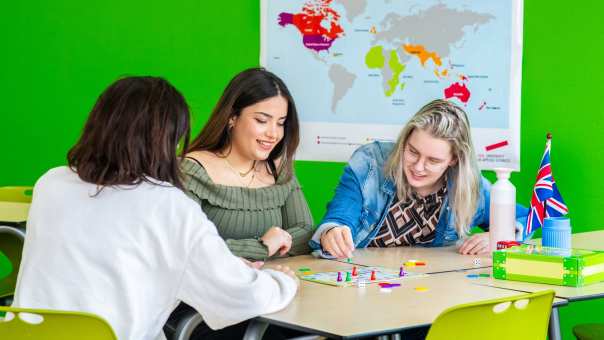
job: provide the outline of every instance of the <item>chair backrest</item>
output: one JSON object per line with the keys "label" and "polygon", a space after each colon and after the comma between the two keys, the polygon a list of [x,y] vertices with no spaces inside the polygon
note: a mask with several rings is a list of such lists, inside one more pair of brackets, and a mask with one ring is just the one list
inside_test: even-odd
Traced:
{"label": "chair backrest", "polygon": [[31,203],[32,199],[32,192],[33,188],[29,186],[7,186],[5,187],[0,187],[0,201],[13,202]]}
{"label": "chair backrest", "polygon": [[24,232],[14,227],[6,226],[0,226],[0,250],[10,262],[12,269],[11,273],[8,276],[0,277],[0,298],[13,295],[16,284],[19,266],[20,266],[22,251],[24,240]]}
{"label": "chair backrest", "polygon": [[13,271],[12,263],[11,262],[1,250],[0,251],[0,280],[1,280],[10,275]]}
{"label": "chair backrest", "polygon": [[446,310],[439,315],[432,325],[426,339],[431,340],[450,339],[483,340],[509,338],[522,339],[546,339],[548,326],[554,295],[553,289],[530,294],[526,294],[474,303],[455,306]]}
{"label": "chair backrest", "polygon": [[0,319],[0,335],[2,335],[2,339],[15,339],[24,340],[28,339],[45,340],[78,340],[82,339],[93,340],[115,340],[117,338],[110,325],[102,318],[93,314],[80,312],[72,312],[4,307],[0,307],[0,312],[6,312],[4,320]]}

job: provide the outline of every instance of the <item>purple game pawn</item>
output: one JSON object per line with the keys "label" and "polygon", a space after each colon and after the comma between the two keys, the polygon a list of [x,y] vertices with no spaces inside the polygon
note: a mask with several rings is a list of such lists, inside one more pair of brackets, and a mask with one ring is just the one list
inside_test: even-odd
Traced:
{"label": "purple game pawn", "polygon": [[338,272],[337,278],[337,282],[341,282],[342,280],[342,273],[340,272]]}
{"label": "purple game pawn", "polygon": [[399,277],[404,277],[406,273],[405,273],[403,265],[402,267],[401,265],[399,273]]}

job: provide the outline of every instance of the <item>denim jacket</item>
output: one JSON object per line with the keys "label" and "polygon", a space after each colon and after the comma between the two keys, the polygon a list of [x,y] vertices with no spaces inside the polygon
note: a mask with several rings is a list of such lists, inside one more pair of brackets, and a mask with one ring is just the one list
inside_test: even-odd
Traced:
{"label": "denim jacket", "polygon": [[[396,196],[396,188],[394,183],[386,177],[383,169],[388,158],[394,147],[394,143],[378,141],[359,147],[353,154],[347,165],[335,191],[335,195],[327,207],[327,211],[320,224],[309,242],[311,248],[316,256],[331,257],[328,253],[323,253],[320,243],[320,239],[323,232],[336,226],[346,226],[350,228],[355,248],[365,248],[377,234]],[[450,176],[447,180],[448,193],[443,202],[433,241],[422,245],[427,247],[448,245],[458,240],[459,236],[455,226],[455,217],[449,202],[455,180]],[[481,227],[484,231],[488,230],[489,216],[490,192],[491,183],[481,176],[479,199],[476,212],[473,217],[471,225]],[[516,205],[517,235],[522,235],[528,212],[526,207]]]}

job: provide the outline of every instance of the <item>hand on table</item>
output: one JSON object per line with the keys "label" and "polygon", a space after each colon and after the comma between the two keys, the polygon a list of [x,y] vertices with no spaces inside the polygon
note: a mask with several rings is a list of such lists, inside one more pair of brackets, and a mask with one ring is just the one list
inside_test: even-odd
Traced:
{"label": "hand on table", "polygon": [[299,280],[295,273],[287,266],[276,265],[273,269],[277,271],[279,271],[287,275],[293,279],[294,279],[295,282],[297,287],[299,287]]}
{"label": "hand on table", "polygon": [[250,261],[242,257],[241,258],[241,259],[245,264],[254,269],[261,269],[261,268],[264,264],[264,262],[262,261]]}
{"label": "hand on table", "polygon": [[268,249],[268,256],[273,256],[278,250],[280,255],[284,255],[290,250],[292,243],[292,236],[286,231],[280,228],[275,226],[270,228],[260,239],[263,243]]}
{"label": "hand on table", "polygon": [[337,258],[351,258],[353,252],[355,248],[351,233],[350,228],[344,226],[331,228],[321,236],[321,245],[323,249],[331,254]]}
{"label": "hand on table", "polygon": [[459,253],[465,255],[480,255],[489,253],[489,235],[488,231],[483,233],[475,234],[470,237],[471,238],[466,239],[462,245],[459,249]]}

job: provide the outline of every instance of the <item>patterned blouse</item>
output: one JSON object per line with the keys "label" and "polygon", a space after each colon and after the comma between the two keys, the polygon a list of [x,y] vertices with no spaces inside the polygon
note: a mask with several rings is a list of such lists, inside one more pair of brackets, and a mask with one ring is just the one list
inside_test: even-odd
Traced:
{"label": "patterned blouse", "polygon": [[429,243],[434,239],[436,227],[438,222],[442,205],[447,193],[447,188],[446,184],[436,192],[424,197],[420,197],[414,193],[406,199],[398,201],[392,204],[384,221],[378,233],[373,240],[369,243],[368,247],[385,247],[408,246],[419,244]]}

